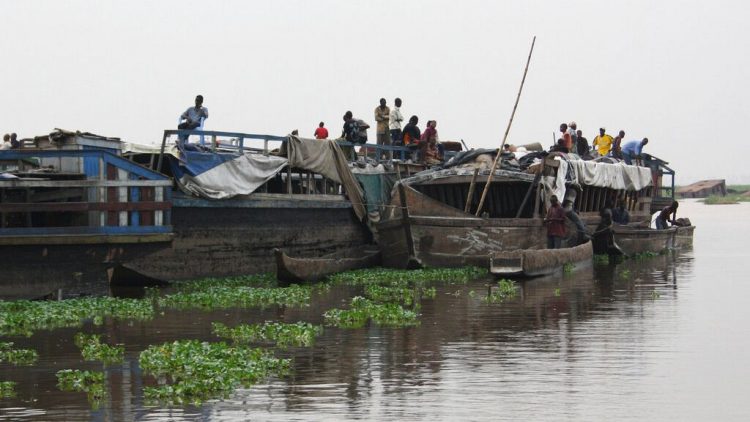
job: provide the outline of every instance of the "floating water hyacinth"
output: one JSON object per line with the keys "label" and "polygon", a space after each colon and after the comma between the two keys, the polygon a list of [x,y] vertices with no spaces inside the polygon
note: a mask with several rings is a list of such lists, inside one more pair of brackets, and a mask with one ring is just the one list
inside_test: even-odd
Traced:
{"label": "floating water hyacinth", "polygon": [[489,303],[497,303],[502,302],[506,299],[510,298],[515,297],[517,293],[515,284],[512,280],[504,279],[500,279],[497,284],[497,288],[492,290],[492,291],[489,295],[485,297],[485,301]]}
{"label": "floating water hyacinth", "polygon": [[464,283],[487,275],[487,270],[475,267],[465,267],[461,268],[432,268],[412,270],[397,270],[381,268],[362,269],[335,274],[328,277],[328,280],[333,283],[344,283],[352,285],[363,285],[373,283],[382,284],[386,284],[394,282],[431,282]]}
{"label": "floating water hyacinth", "polygon": [[31,349],[16,349],[13,342],[0,342],[0,363],[8,363],[16,365],[33,365],[38,359],[38,355],[36,351]]}
{"label": "floating water hyacinth", "polygon": [[427,288],[419,286],[410,287],[392,286],[384,286],[373,284],[365,285],[364,295],[369,299],[379,302],[391,302],[402,303],[408,306],[417,303],[423,298],[435,298],[436,294],[435,286]]}
{"label": "floating water hyacinth", "polygon": [[153,318],[154,312],[153,305],[147,301],[136,299],[124,299],[109,297],[92,297],[57,301],[29,301],[25,300],[13,301],[0,301],[0,335],[22,335],[31,336],[34,331],[70,327],[77,327],[82,325],[84,321],[96,319],[102,321],[106,317],[121,319],[147,320]]}
{"label": "floating water hyacinth", "polygon": [[192,291],[203,291],[217,286],[222,287],[275,287],[277,282],[274,273],[263,273],[261,274],[220,278],[212,277],[182,282],[176,283],[173,285],[177,290],[185,292]]}
{"label": "floating water hyacinth", "polygon": [[291,323],[269,322],[262,324],[243,324],[230,328],[221,323],[212,323],[212,332],[219,337],[228,338],[237,343],[270,342],[281,348],[294,347],[311,347],[314,343],[316,337],[322,334],[323,330],[322,326],[312,324],[304,322]]}
{"label": "floating water hyacinth", "polygon": [[0,398],[12,398],[16,396],[15,387],[16,383],[12,381],[0,381]]}
{"label": "floating water hyacinth", "polygon": [[342,328],[362,328],[369,320],[378,326],[399,327],[403,327],[414,326],[419,324],[417,312],[405,309],[400,305],[396,303],[375,303],[363,297],[358,297],[353,298],[349,309],[333,309],[329,310],[324,313],[326,324]]}
{"label": "floating water hyacinth", "polygon": [[282,376],[289,372],[289,360],[275,358],[270,352],[260,349],[254,349],[243,346],[232,346],[225,343],[210,343],[193,340],[185,340],[149,347],[140,354],[140,366],[144,373],[153,376],[159,380],[159,387],[144,387],[144,395],[147,400],[153,402],[180,403],[191,403],[198,404],[203,401],[226,396],[239,387],[249,387],[273,375]]}
{"label": "floating water hyacinth", "polygon": [[112,346],[101,343],[101,336],[93,334],[89,335],[82,333],[77,333],[74,338],[75,345],[81,349],[81,353],[85,361],[100,361],[107,364],[121,363],[124,358],[124,346],[120,345]]}
{"label": "floating water hyacinth", "polygon": [[261,288],[229,286],[217,285],[219,286],[207,286],[198,290],[183,291],[159,297],[157,301],[160,307],[179,309],[189,309],[196,308],[208,310],[213,309],[233,308],[234,307],[241,308],[276,305],[291,306],[300,306],[309,304],[312,292],[312,286],[299,286],[295,285],[285,288]]}
{"label": "floating water hyacinth", "polygon": [[57,371],[56,375],[58,380],[58,387],[61,391],[80,392],[86,392],[88,399],[93,408],[98,408],[100,402],[106,395],[106,390],[104,386],[104,373],[95,371],[87,371],[68,369]]}
{"label": "floating water hyacinth", "polygon": [[596,265],[607,265],[610,263],[609,256],[605,254],[597,254],[593,256],[593,264]]}

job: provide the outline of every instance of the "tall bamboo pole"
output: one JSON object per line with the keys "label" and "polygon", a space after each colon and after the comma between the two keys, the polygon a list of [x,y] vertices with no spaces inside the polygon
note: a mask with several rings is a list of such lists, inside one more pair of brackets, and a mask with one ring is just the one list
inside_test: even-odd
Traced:
{"label": "tall bamboo pole", "polygon": [[491,184],[491,181],[497,166],[501,158],[503,148],[507,139],[508,134],[511,127],[524,84],[526,77],[535,42],[536,37],[534,35],[523,76],[511,115],[501,144],[489,174],[477,209],[475,215],[478,216],[481,214],[484,203]]}

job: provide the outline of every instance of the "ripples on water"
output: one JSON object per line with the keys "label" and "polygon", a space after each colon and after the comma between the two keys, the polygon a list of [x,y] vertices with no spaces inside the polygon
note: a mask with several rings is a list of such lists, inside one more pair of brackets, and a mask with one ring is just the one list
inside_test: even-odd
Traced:
{"label": "ripples on water", "polygon": [[747,420],[745,397],[749,391],[747,312],[743,262],[748,258],[745,239],[737,234],[749,234],[748,204],[714,207],[686,201],[679,210],[697,225],[694,250],[611,266],[594,266],[576,271],[571,276],[542,278],[522,283],[518,298],[499,304],[485,304],[480,297],[487,291],[486,281],[439,288],[437,299],[423,301],[421,327],[402,329],[382,329],[375,327],[356,330],[327,329],[313,349],[285,353],[294,357],[294,372],[289,378],[235,392],[228,400],[211,402],[199,407],[163,409],[144,406],[140,393],[143,383],[137,363],[138,353],[149,345],[188,337],[211,340],[210,323],[215,320],[231,324],[269,320],[322,322],[321,313],[348,298],[348,292],[333,292],[307,308],[204,312],[170,312],[147,324],[110,323],[102,328],[112,342],[126,344],[126,363],[107,372],[110,396],[99,411],[90,411],[83,393],[63,393],[56,389],[55,371],[71,367],[98,369],[96,364],[82,363],[71,338],[79,329],[40,332],[30,339],[13,339],[18,345],[36,348],[40,355],[39,365],[29,368],[4,367],[1,379],[18,381],[16,399],[0,400],[0,418],[24,420],[329,420],[358,418],[384,420]]}

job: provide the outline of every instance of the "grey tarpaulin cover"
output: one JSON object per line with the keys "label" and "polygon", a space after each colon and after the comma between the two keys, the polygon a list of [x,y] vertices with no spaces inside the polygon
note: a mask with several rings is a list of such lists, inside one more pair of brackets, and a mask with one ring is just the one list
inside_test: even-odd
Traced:
{"label": "grey tarpaulin cover", "polygon": [[339,145],[334,140],[325,140],[305,139],[294,136],[289,136],[281,148],[280,154],[287,156],[292,167],[298,168],[315,172],[343,185],[344,189],[348,196],[354,211],[360,220],[364,220],[366,213],[363,190],[349,169],[348,162]]}

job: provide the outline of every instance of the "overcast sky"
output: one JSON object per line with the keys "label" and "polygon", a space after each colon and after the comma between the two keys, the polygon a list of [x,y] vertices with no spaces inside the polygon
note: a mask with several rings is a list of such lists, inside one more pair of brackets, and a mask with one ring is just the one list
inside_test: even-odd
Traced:
{"label": "overcast sky", "polygon": [[[742,1],[399,1],[306,0],[292,1],[0,1],[0,93],[0,133],[16,131],[22,137],[46,134],[56,127],[92,132],[142,144],[159,142],[163,129],[171,129],[199,92],[210,112],[205,129],[284,135],[295,129],[310,137],[321,119],[338,136],[346,109],[372,124],[379,97],[403,99],[402,113],[437,121],[441,140],[463,140],[472,147],[498,147],[507,124],[533,35],[537,41],[529,73],[508,141],[517,144],[539,141],[548,146],[559,123],[575,120],[590,142],[601,125],[613,136],[622,128],[628,140],[649,137],[647,151],[672,163],[680,185],[707,178],[725,178],[731,183],[750,183],[750,170],[744,164],[750,151],[745,135],[750,118],[750,31],[746,28],[750,2]],[[708,153],[720,155],[708,162]]]}

